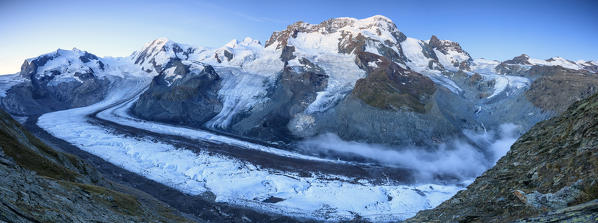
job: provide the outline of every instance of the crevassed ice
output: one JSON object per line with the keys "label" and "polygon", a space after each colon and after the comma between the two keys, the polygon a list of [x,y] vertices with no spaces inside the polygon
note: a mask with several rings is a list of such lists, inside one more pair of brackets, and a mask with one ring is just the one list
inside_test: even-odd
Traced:
{"label": "crevassed ice", "polygon": [[223,108],[216,116],[206,123],[207,126],[214,127],[225,128],[229,126],[233,117],[237,114],[243,111],[246,111],[256,104],[267,100],[266,95],[266,83],[271,80],[265,76],[248,73],[233,67],[217,67],[216,70],[222,79],[221,89],[217,92],[223,104]]}
{"label": "crevassed ice", "polygon": [[[289,39],[289,44],[295,46],[295,55],[299,58],[305,58],[322,68],[328,76],[328,83],[325,90],[317,93],[316,99],[307,108],[305,112],[310,113],[324,111],[333,106],[349,92],[357,80],[365,76],[365,71],[361,70],[354,62],[355,56],[351,54],[344,54],[338,53],[338,41],[340,37],[340,32],[330,33],[332,34],[308,33],[299,33],[296,38]],[[295,58],[290,64],[298,64]]]}
{"label": "crevassed ice", "polygon": [[365,77],[365,71],[358,68],[354,61],[354,55],[344,54],[322,54],[315,56],[309,57],[305,55],[309,60],[314,62],[324,70],[328,76],[328,83],[325,90],[317,93],[316,99],[306,108],[306,113],[320,112],[328,109],[336,104],[341,99],[350,92],[358,79]]}
{"label": "crevassed ice", "polygon": [[[340,176],[327,175],[301,176],[297,173],[281,172],[259,168],[255,165],[228,157],[201,152],[194,152],[161,142],[154,142],[158,138],[144,137],[130,137],[118,134],[87,122],[87,115],[99,110],[122,102],[126,103],[128,98],[134,98],[141,93],[149,81],[127,81],[119,82],[104,101],[90,106],[44,114],[39,118],[38,125],[53,135],[71,143],[118,166],[186,193],[196,195],[209,190],[216,195],[216,201],[245,206],[282,214],[326,220],[348,220],[355,217],[354,213],[372,221],[383,221],[400,220],[413,216],[417,211],[434,207],[449,198],[462,188],[458,187],[429,184],[421,185],[373,184],[361,179],[358,184],[352,179]],[[262,201],[272,196],[285,199],[273,204]],[[169,126],[151,122],[158,129],[169,128]]]}
{"label": "crevassed ice", "polygon": [[530,85],[530,81],[528,78],[516,76],[505,75],[485,74],[484,77],[486,78],[495,79],[494,90],[492,95],[488,96],[488,99],[492,98],[504,92],[507,92],[507,94],[512,90],[516,90],[521,89]]}
{"label": "crevassed ice", "polygon": [[[246,38],[241,42],[234,40],[229,43],[223,48],[212,51],[203,52],[200,61],[213,65],[222,79],[222,84],[218,94],[223,104],[223,108],[216,116],[206,123],[207,126],[214,127],[225,128],[229,126],[233,117],[240,112],[248,110],[258,103],[266,101],[267,88],[275,79],[277,75],[282,69],[284,65],[280,58],[280,51],[275,49],[274,47],[264,48],[257,41],[250,38]],[[225,60],[218,63],[213,56],[217,52],[223,50],[232,51],[234,56],[231,61]]]}

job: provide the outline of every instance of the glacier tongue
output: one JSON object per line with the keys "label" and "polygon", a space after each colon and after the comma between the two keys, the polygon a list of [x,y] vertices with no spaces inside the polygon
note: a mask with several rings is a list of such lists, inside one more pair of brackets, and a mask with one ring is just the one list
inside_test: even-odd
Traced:
{"label": "glacier tongue", "polygon": [[[340,221],[353,219],[356,214],[372,221],[388,221],[405,219],[414,215],[417,211],[434,207],[455,194],[462,187],[427,184],[421,185],[400,185],[395,183],[375,184],[363,179],[359,180],[336,175],[318,174],[306,176],[297,173],[283,172],[266,169],[225,156],[212,154],[205,152],[194,152],[165,143],[154,137],[131,137],[119,134],[87,121],[87,115],[99,110],[121,104],[130,105],[133,99],[143,91],[150,80],[126,79],[114,86],[109,96],[102,102],[86,107],[48,113],[41,116],[38,121],[38,125],[50,133],[71,143],[116,165],[187,193],[195,195],[210,191],[215,194],[218,201],[255,208],[265,211],[315,219]],[[136,120],[125,118],[120,123],[131,123],[131,127],[142,126],[150,126],[154,129],[178,131],[176,127],[148,122],[136,124]],[[263,202],[272,196],[283,200],[276,203]],[[203,140],[211,140],[213,136],[208,136]],[[129,106],[117,107],[125,110]],[[197,137],[206,134],[193,134]],[[118,121],[119,117],[111,116]]]}

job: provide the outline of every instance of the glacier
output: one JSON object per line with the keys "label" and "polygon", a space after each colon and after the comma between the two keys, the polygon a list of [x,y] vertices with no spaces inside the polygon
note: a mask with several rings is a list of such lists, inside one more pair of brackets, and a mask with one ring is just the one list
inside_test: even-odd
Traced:
{"label": "glacier", "polygon": [[[126,114],[126,109],[146,87],[150,78],[127,78],[116,83],[104,101],[90,106],[48,113],[39,117],[37,124],[53,135],[118,166],[186,193],[196,195],[209,191],[216,195],[216,201],[255,208],[262,211],[315,219],[340,221],[353,219],[357,215],[373,221],[388,221],[404,219],[415,215],[419,210],[432,208],[449,198],[464,187],[455,185],[422,184],[406,185],[390,181],[384,184],[374,184],[365,179],[352,179],[342,176],[315,173],[310,176],[261,168],[248,162],[244,162],[225,156],[200,151],[195,152],[162,142],[157,138],[147,136],[133,137],[119,134],[89,122],[87,116],[101,110],[98,117],[130,126],[168,134],[178,134],[203,140],[213,140],[244,145],[251,148],[261,147],[240,141],[200,131],[145,121],[141,122],[127,115],[117,116],[112,114]],[[321,159],[285,151],[266,149],[275,152],[306,159]],[[262,202],[271,197],[277,197],[285,200],[275,203]]]}

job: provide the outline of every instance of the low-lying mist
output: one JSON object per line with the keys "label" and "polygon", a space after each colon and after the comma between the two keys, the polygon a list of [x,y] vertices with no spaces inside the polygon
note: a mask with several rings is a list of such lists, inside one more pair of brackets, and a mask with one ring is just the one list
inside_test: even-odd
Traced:
{"label": "low-lying mist", "polygon": [[377,162],[384,165],[411,169],[415,171],[417,182],[426,183],[438,181],[438,176],[448,176],[455,177],[461,180],[469,180],[478,176],[491,167],[503,156],[509,151],[510,147],[519,136],[518,126],[511,124],[502,124],[497,131],[479,132],[463,131],[466,138],[453,140],[452,142],[441,144],[432,148],[415,147],[415,146],[401,148],[378,144],[370,144],[343,140],[335,134],[329,133],[323,134],[301,142],[299,148],[307,152],[323,154],[329,157],[349,156],[353,158],[360,158]]}

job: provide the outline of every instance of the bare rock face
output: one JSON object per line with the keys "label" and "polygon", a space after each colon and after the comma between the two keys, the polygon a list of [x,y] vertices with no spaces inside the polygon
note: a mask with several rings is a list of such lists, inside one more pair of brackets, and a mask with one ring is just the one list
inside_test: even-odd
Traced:
{"label": "bare rock face", "polygon": [[436,89],[434,83],[428,78],[416,72],[404,69],[386,58],[371,53],[363,52],[358,54],[357,59],[357,64],[365,70],[369,71],[367,77],[357,81],[353,90],[351,93],[369,105],[382,109],[393,110],[399,110],[404,109],[422,113],[426,113],[426,106]]}
{"label": "bare rock face", "polygon": [[526,93],[526,97],[536,106],[545,110],[554,112],[558,114],[564,112],[571,103],[588,97],[598,92],[598,75],[582,71],[569,69],[558,66],[534,66],[528,71],[528,75],[532,77],[537,77],[532,83],[530,88]]}
{"label": "bare rock face", "polygon": [[532,65],[529,61],[530,57],[528,55],[524,54],[521,55],[513,58],[514,59],[504,61],[503,63],[506,64],[515,64],[528,65]]}
{"label": "bare rock face", "polygon": [[154,77],[150,86],[140,97],[132,108],[132,112],[136,115],[143,118],[165,122],[199,126],[216,115],[222,108],[222,104],[218,99],[217,92],[220,86],[220,78],[211,66],[198,64],[185,64],[179,60],[172,60],[158,76]]}
{"label": "bare rock face", "polygon": [[[428,45],[433,49],[437,50],[442,53],[445,54],[449,54],[451,50],[452,51],[457,53],[466,55],[469,59],[460,62],[456,61],[453,64],[453,66],[459,68],[459,70],[469,70],[472,62],[471,56],[465,51],[462,48],[459,44],[459,43],[447,40],[442,40],[438,39],[434,34],[430,39]],[[437,58],[436,54],[433,56]]]}
{"label": "bare rock face", "polygon": [[437,39],[439,38],[434,35],[430,38],[429,43],[429,45],[433,48],[434,48],[445,54],[452,50],[461,53],[466,53],[468,56],[469,54],[463,50],[459,44],[459,43],[451,41]]}
{"label": "bare rock face", "polygon": [[523,218],[522,222],[536,222],[545,219],[584,219],[594,216],[597,204],[593,200],[598,199],[598,152],[598,94],[575,103],[559,116],[539,123],[522,136],[511,148],[507,154],[497,162],[496,166],[487,171],[464,190],[432,210],[422,211],[406,222],[426,222],[430,221],[451,222],[508,222]]}
{"label": "bare rock face", "polygon": [[598,217],[598,199],[591,201],[573,206],[560,209],[541,214],[541,215],[534,217],[519,219],[513,222],[520,223],[530,223],[535,222],[539,223],[546,222],[595,222]]}

